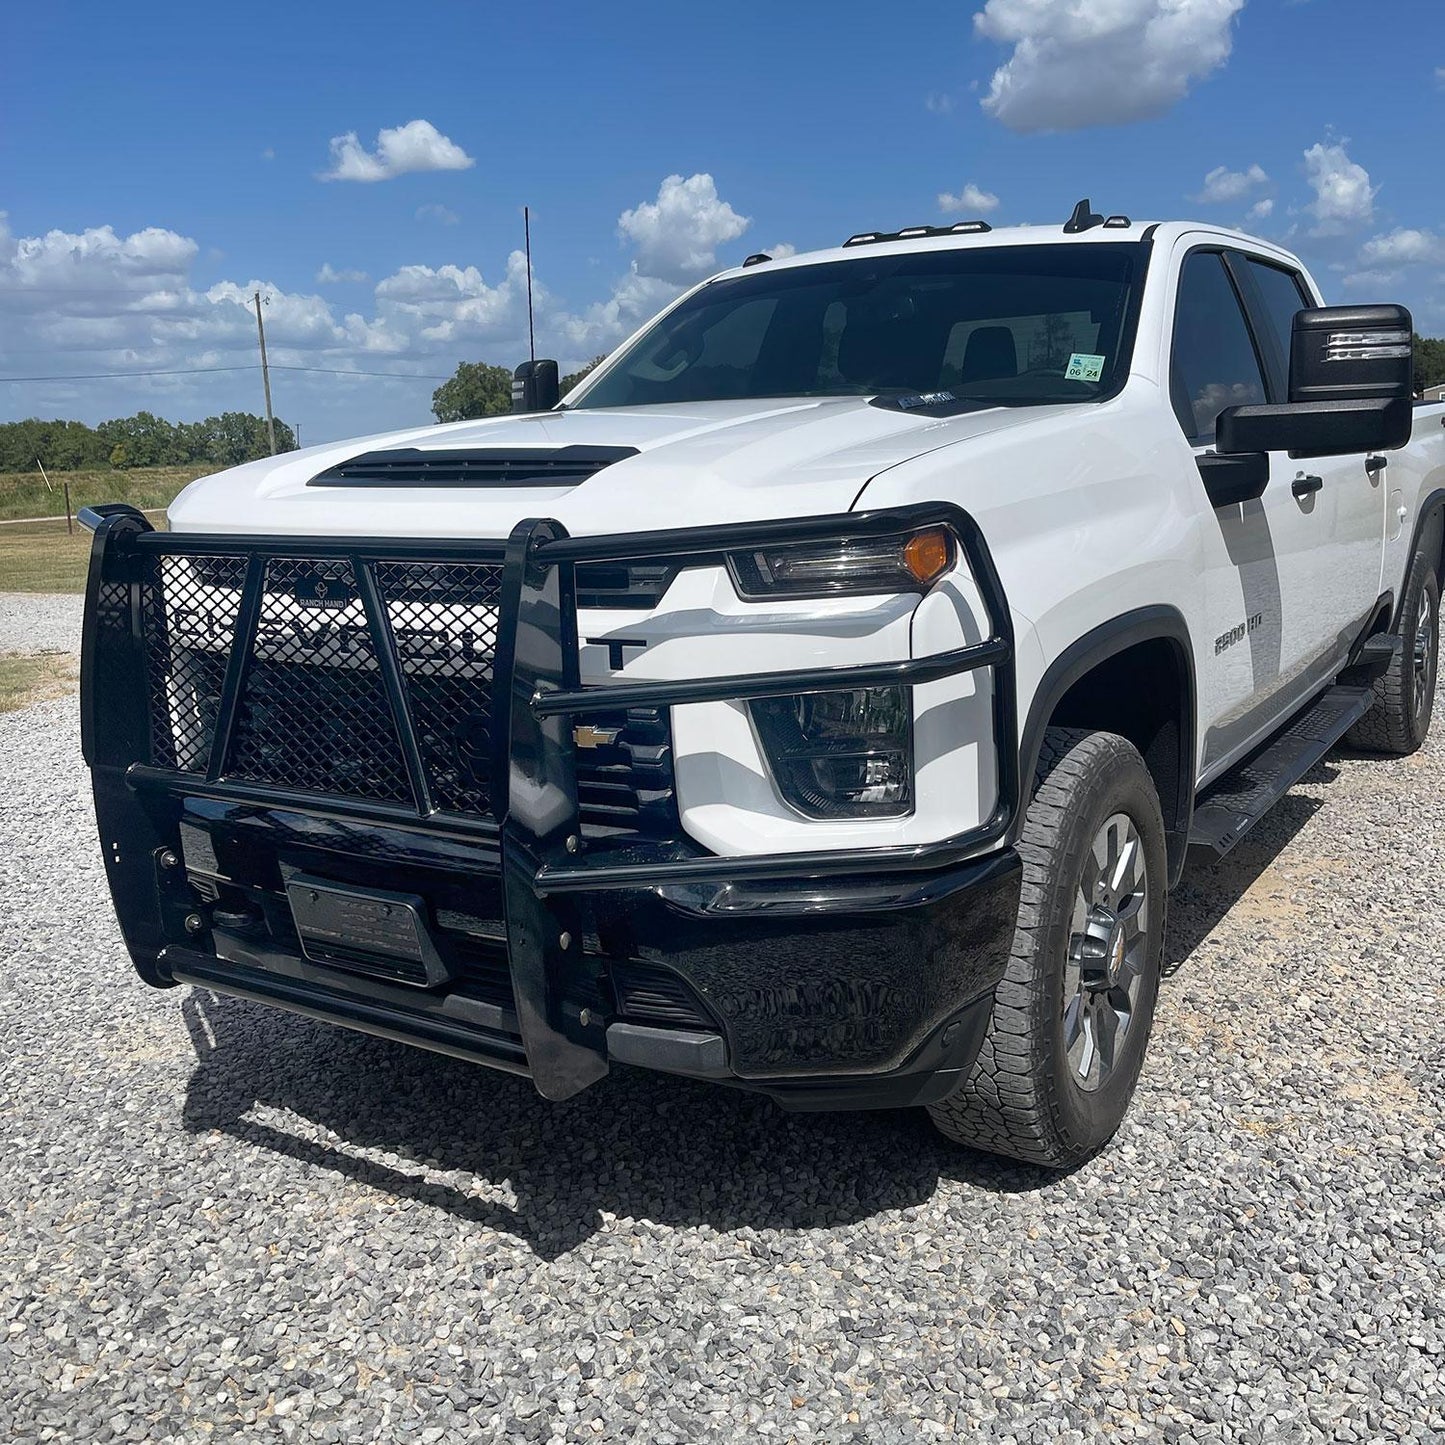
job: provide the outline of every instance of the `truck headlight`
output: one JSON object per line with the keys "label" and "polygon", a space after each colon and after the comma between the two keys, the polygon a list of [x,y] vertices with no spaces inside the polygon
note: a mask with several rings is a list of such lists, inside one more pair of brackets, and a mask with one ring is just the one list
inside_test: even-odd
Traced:
{"label": "truck headlight", "polygon": [[840,538],[825,542],[784,545],[728,554],[728,564],[739,595],[747,599],[778,597],[825,597],[837,594],[919,592],[927,590],[952,566],[956,551],[954,536],[946,527],[936,526],[905,534],[880,538]]}
{"label": "truck headlight", "polygon": [[797,810],[813,818],[903,816],[912,810],[911,690],[901,685],[823,692],[755,700],[748,705],[782,797]]}

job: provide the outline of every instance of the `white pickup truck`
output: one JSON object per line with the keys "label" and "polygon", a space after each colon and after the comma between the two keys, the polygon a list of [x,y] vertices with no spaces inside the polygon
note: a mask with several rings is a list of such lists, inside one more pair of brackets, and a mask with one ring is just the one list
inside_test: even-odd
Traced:
{"label": "white pickup truck", "polygon": [[1403,755],[1423,742],[1435,691],[1445,498],[1445,406],[1411,405],[1410,315],[1398,306],[1327,308],[1300,262],[1276,246],[1215,227],[1102,217],[1082,202],[1067,224],[996,231],[979,222],[858,235],[833,251],[748,261],[683,295],[559,403],[553,362],[518,369],[517,414],[292,452],[194,482],[175,500],[165,532],[124,506],[97,508],[82,669],[84,733],[109,881],[127,945],[144,980],[216,989],[514,1071],[561,1100],[623,1063],[759,1090],[791,1109],[925,1106],[951,1139],[1050,1166],[1075,1164],[1111,1138],[1135,1088],[1155,1010],[1168,896],[1193,849],[1220,855],[1334,742]]}

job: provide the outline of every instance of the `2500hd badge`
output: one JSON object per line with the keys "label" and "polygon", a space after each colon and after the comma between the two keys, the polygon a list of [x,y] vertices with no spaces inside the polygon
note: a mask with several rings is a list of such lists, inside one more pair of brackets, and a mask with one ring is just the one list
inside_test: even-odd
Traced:
{"label": "2500hd badge", "polygon": [[1257,612],[1248,617],[1245,622],[1239,624],[1215,639],[1214,651],[1216,655],[1235,645],[1260,627],[1263,621],[1263,614]]}

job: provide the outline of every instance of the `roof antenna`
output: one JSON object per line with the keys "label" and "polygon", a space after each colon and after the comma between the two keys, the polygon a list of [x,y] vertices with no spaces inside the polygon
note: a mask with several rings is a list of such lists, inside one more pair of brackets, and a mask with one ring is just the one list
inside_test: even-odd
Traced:
{"label": "roof antenna", "polygon": [[1105,217],[1093,211],[1089,198],[1084,198],[1077,203],[1068,221],[1063,225],[1064,234],[1076,234],[1104,224]]}
{"label": "roof antenna", "polygon": [[533,308],[532,268],[530,242],[530,229],[529,208],[524,205],[524,232],[526,263],[529,340],[529,358],[533,363],[536,359]]}

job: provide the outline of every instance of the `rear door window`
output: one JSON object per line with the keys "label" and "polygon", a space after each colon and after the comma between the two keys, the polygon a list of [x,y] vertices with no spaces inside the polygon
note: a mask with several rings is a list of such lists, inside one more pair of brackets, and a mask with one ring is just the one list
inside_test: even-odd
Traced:
{"label": "rear door window", "polygon": [[1177,299],[1170,376],[1171,401],[1181,426],[1193,446],[1213,443],[1218,412],[1232,405],[1262,404],[1266,399],[1264,374],[1240,303],[1218,252],[1191,252],[1182,268]]}
{"label": "rear door window", "polygon": [[1316,304],[1308,296],[1302,280],[1297,273],[1248,256],[1245,265],[1258,290],[1262,308],[1256,322],[1265,328],[1277,354],[1269,358],[1273,400],[1283,403],[1288,397],[1288,372],[1294,316],[1301,309]]}

